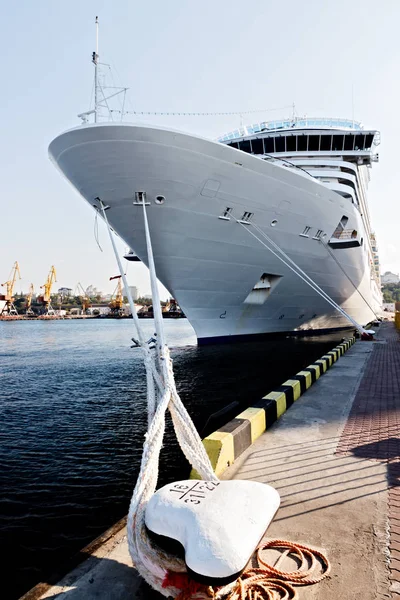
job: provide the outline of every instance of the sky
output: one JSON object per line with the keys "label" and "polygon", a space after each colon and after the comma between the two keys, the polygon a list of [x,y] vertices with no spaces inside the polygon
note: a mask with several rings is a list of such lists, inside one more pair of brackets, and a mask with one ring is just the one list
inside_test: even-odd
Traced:
{"label": "sky", "polygon": [[[0,283],[8,278],[13,262],[19,260],[22,278],[16,291],[43,284],[53,263],[57,271],[57,287],[94,286],[108,294],[115,288],[109,278],[118,272],[103,222],[99,226],[100,250],[94,237],[94,213],[49,161],[47,150],[50,141],[63,131],[79,124],[78,114],[90,108],[94,76],[91,55],[95,48],[95,15],[99,15],[99,59],[111,65],[115,84],[129,88],[127,110],[163,112],[241,112],[264,109],[245,118],[245,123],[290,116],[294,102],[298,115],[351,118],[381,132],[380,162],[373,165],[369,194],[370,217],[377,235],[382,269],[400,272],[400,206],[398,195],[399,86],[400,46],[398,42],[399,0],[337,0],[327,3],[316,0],[275,2],[264,0],[149,0],[145,2],[76,0],[65,2],[21,0],[12,3],[1,0],[0,45],[2,72],[0,158]],[[240,125],[240,115],[204,117],[165,117],[154,116],[127,118],[131,121],[156,124],[213,138]],[[140,263],[130,263],[128,270],[129,284],[137,286],[143,295],[150,291],[147,269]]]}

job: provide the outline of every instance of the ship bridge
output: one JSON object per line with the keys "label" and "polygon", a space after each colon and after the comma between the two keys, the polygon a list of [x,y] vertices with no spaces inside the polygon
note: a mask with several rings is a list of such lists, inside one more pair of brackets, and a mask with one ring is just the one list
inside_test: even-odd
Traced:
{"label": "ship bridge", "polygon": [[370,162],[373,153],[380,140],[378,132],[373,130],[364,130],[360,122],[342,119],[333,119],[313,118],[311,119],[300,119],[262,122],[242,127],[227,133],[220,137],[218,141],[248,153],[257,154],[269,154],[292,155],[292,153],[327,153],[346,156],[356,155],[357,158],[363,158],[364,152],[367,160],[362,162]]}

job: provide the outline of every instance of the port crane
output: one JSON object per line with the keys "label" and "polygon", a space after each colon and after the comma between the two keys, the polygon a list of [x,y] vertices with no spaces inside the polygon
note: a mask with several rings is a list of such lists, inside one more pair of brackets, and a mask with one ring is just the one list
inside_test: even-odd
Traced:
{"label": "port crane", "polygon": [[77,285],[78,295],[81,301],[83,314],[84,312],[85,314],[87,309],[91,308],[92,305],[90,299],[87,294],[83,287],[79,282]]}
{"label": "port crane", "polygon": [[9,316],[17,316],[18,314],[17,310],[13,302],[14,300],[13,294],[17,276],[17,274],[20,280],[21,278],[18,261],[16,261],[13,266],[10,275],[9,280],[0,285],[6,286],[6,294],[0,296],[0,300],[5,300],[5,304],[1,312],[0,316],[5,314]]}
{"label": "port crane", "polygon": [[122,314],[123,300],[123,296],[121,280],[121,275],[109,278],[111,279],[109,280],[118,279],[118,282],[113,294],[113,297],[109,305],[111,309],[111,313],[115,316],[121,316]]}
{"label": "port crane", "polygon": [[34,291],[34,287],[32,282],[30,285],[30,286],[28,295],[26,299],[26,309],[25,314],[28,315],[34,315],[34,313],[31,307],[32,302],[32,298]]}
{"label": "port crane", "polygon": [[46,281],[44,285],[40,286],[44,291],[42,295],[38,297],[38,300],[44,305],[45,309],[44,314],[47,315],[55,315],[55,311],[51,305],[51,290],[54,282],[56,282],[56,271],[53,265],[50,270]]}

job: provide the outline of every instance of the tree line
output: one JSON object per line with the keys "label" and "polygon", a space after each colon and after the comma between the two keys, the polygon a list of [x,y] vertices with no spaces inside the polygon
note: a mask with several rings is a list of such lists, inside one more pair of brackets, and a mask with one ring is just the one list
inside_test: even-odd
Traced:
{"label": "tree line", "polygon": [[400,300],[400,283],[388,283],[390,284],[385,284],[382,288],[384,302],[387,303],[399,302]]}

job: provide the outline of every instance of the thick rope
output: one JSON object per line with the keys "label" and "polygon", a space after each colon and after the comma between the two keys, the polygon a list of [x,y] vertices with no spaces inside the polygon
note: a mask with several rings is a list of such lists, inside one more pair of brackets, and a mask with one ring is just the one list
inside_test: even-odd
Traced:
{"label": "thick rope", "polygon": [[148,224],[144,197],[143,199],[143,212],[154,312],[156,333],[154,338],[146,341],[137,316],[134,304],[106,214],[107,207],[98,199],[107,228],[131,310],[136,329],[137,339],[133,337],[134,345],[142,349],[146,371],[147,386],[148,429],[145,439],[140,470],[129,508],[127,527],[128,546],[134,565],[145,580],[155,589],[166,596],[176,596],[181,592],[172,585],[168,586],[163,585],[168,572],[187,572],[184,561],[171,556],[152,544],[147,534],[145,523],[145,508],[157,487],[159,458],[165,431],[165,413],[168,408],[171,414],[177,439],[184,455],[205,481],[218,481],[199,435],[177,392],[169,350],[165,340],[151,240]]}

